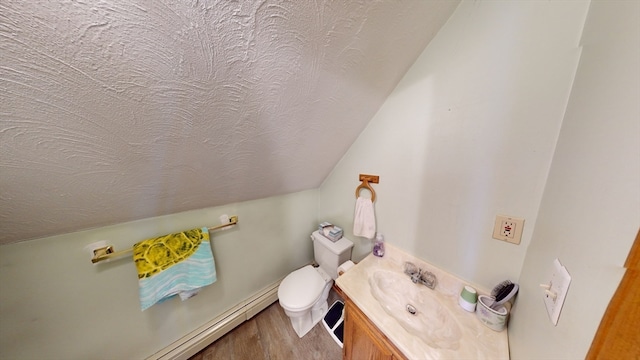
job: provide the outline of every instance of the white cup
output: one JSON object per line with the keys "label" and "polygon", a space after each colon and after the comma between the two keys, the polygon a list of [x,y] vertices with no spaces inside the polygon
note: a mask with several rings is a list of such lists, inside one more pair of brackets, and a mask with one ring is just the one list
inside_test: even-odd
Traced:
{"label": "white cup", "polygon": [[459,299],[459,305],[465,310],[471,312],[475,312],[476,306],[478,296],[476,291],[473,287],[469,286],[464,286],[461,292]]}

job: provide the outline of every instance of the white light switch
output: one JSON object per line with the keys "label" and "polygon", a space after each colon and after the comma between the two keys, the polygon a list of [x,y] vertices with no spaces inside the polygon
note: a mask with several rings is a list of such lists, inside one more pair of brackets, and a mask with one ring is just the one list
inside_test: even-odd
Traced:
{"label": "white light switch", "polygon": [[555,258],[553,272],[550,280],[548,283],[539,285],[544,289],[544,301],[550,319],[554,325],[557,325],[558,319],[571,281],[571,277],[565,267],[561,265],[559,260]]}

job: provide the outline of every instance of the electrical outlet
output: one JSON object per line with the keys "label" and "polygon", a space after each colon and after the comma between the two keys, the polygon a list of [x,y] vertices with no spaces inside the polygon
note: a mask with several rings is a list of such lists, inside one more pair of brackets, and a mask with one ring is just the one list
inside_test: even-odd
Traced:
{"label": "electrical outlet", "polygon": [[496,239],[506,241],[515,244],[520,244],[521,240],[524,223],[524,219],[520,218],[511,217],[502,215],[497,215],[495,221],[493,233],[493,238]]}

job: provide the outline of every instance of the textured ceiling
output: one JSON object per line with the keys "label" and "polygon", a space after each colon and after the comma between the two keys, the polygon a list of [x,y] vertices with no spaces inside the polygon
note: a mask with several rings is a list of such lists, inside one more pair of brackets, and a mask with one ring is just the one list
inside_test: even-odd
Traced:
{"label": "textured ceiling", "polygon": [[0,244],[212,206],[294,192],[319,186],[381,105],[408,68],[455,9],[458,1],[269,1],[143,1],[139,0],[69,1],[4,1],[0,2]]}

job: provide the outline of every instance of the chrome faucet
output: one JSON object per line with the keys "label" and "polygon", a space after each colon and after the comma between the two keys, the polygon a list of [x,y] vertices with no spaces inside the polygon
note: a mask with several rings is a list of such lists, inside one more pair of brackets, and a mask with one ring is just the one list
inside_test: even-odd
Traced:
{"label": "chrome faucet", "polygon": [[418,272],[412,273],[410,276],[412,282],[417,284],[420,279],[422,274],[422,269],[418,269]]}
{"label": "chrome faucet", "polygon": [[434,290],[437,283],[437,279],[436,276],[432,272],[426,271],[420,276],[419,282],[431,289]]}
{"label": "chrome faucet", "polygon": [[411,281],[414,283],[420,283],[434,290],[437,282],[437,277],[433,273],[419,268],[410,262],[405,262],[404,267],[404,273],[410,276]]}

